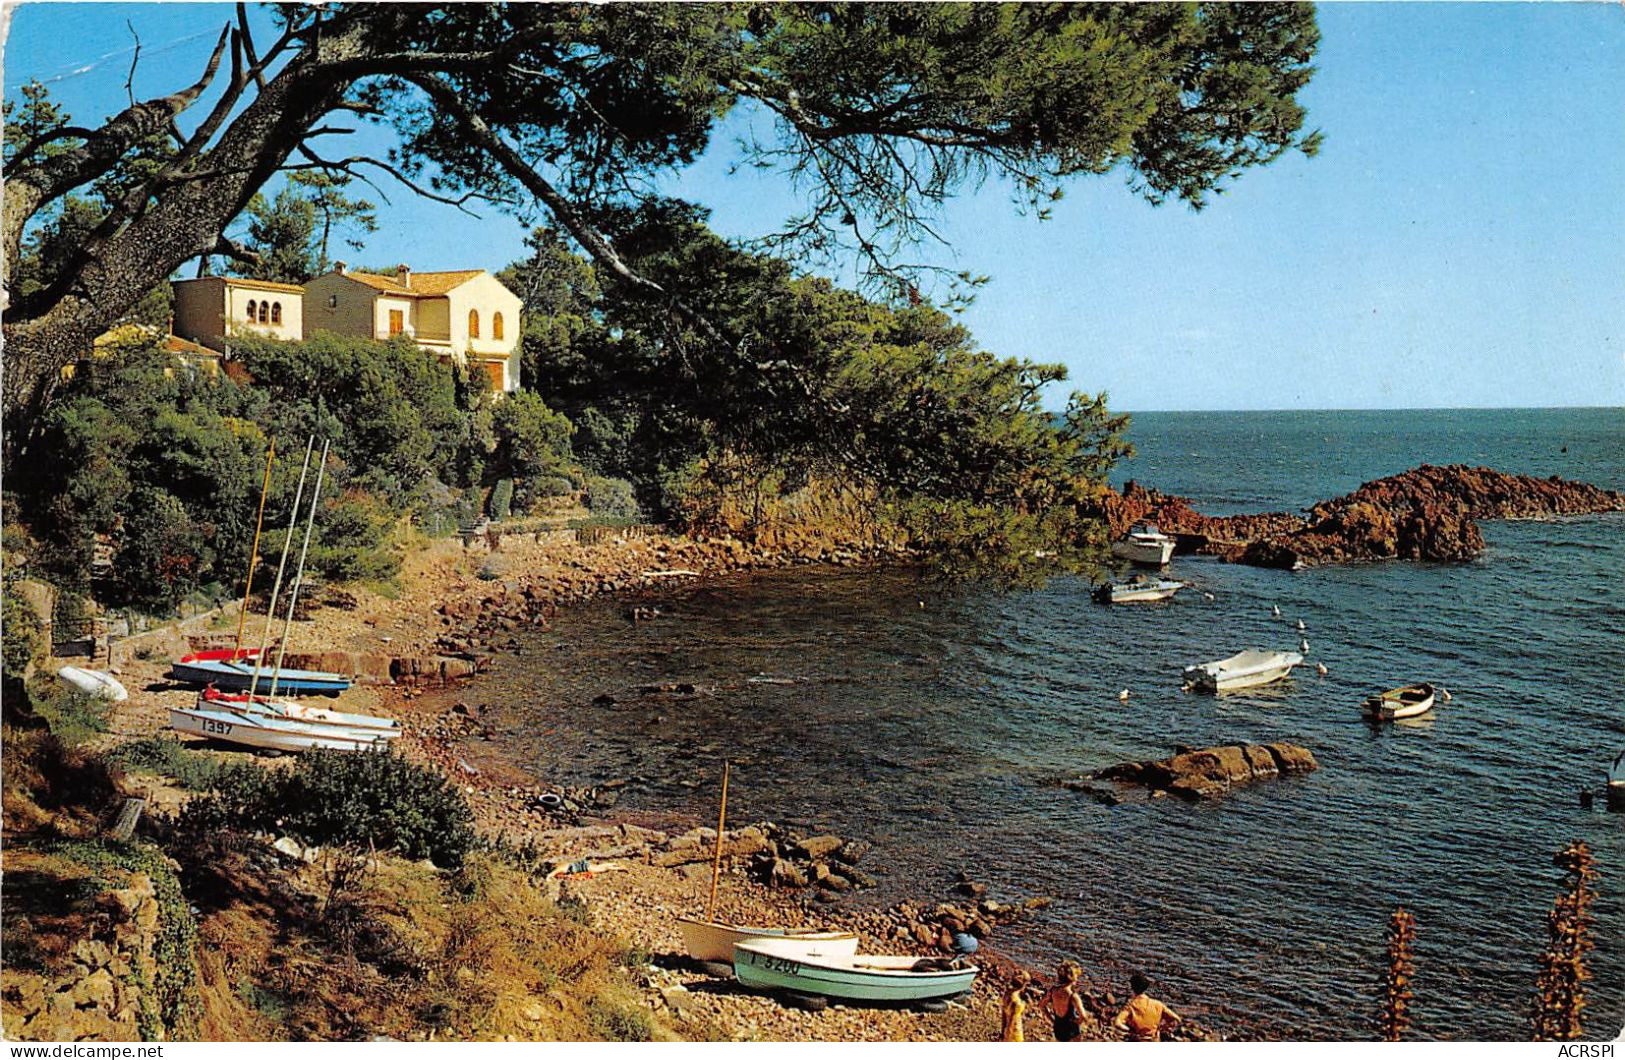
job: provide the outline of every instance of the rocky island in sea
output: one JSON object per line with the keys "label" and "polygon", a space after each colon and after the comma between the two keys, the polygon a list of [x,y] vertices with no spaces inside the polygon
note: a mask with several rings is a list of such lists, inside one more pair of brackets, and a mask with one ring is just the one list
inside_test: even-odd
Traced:
{"label": "rocky island in sea", "polygon": [[1182,550],[1216,555],[1228,562],[1287,569],[1323,564],[1388,559],[1455,561],[1472,559],[1486,548],[1477,521],[1491,519],[1537,519],[1625,511],[1625,494],[1554,476],[1547,478],[1510,474],[1482,467],[1423,465],[1405,472],[1366,483],[1350,494],[1313,505],[1305,515],[1277,512],[1211,518],[1194,510],[1188,500],[1130,481],[1102,505],[1115,537],[1143,519],[1156,522],[1163,531],[1183,536]]}

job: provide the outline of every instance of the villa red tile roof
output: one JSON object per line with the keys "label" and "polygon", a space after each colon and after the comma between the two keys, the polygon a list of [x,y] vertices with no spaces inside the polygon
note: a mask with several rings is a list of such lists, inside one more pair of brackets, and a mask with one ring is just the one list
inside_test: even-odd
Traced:
{"label": "villa red tile roof", "polygon": [[482,274],[485,270],[467,270],[432,272],[414,272],[410,274],[410,287],[403,286],[396,276],[346,271],[345,276],[381,292],[402,297],[432,297],[444,295],[453,289]]}

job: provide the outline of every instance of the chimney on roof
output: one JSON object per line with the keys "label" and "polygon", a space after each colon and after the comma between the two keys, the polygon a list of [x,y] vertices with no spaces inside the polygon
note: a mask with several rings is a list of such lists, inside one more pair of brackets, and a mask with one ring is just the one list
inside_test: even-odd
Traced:
{"label": "chimney on roof", "polygon": [[338,274],[343,275],[347,273],[348,264],[342,260],[334,261],[334,269]]}
{"label": "chimney on roof", "polygon": [[398,264],[395,269],[397,281],[400,286],[411,289],[411,270],[406,264]]}

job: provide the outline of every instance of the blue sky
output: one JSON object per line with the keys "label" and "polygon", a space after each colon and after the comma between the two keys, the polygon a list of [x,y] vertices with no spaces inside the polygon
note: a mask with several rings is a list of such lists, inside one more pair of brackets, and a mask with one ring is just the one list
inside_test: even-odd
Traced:
{"label": "blue sky", "polygon": [[[1117,175],[1073,183],[1048,223],[1019,216],[998,186],[966,190],[939,226],[953,245],[921,250],[931,260],[993,277],[963,319],[991,351],[1067,364],[1075,388],[1106,391],[1123,410],[1625,405],[1625,6],[1609,4],[1331,4],[1321,6],[1320,72],[1302,97],[1328,141],[1317,159],[1293,157],[1248,174],[1199,214],[1177,204],[1155,208],[1134,197]],[[192,80],[230,7],[180,4],[26,4],[16,9],[4,53],[7,98],[29,77],[50,78],[53,95],[83,124],[122,107],[132,22],[144,42],[136,94],[153,95]],[[492,211],[479,220],[381,184],[393,200],[358,261],[411,263],[415,268],[501,267],[522,254],[522,224]],[[670,190],[713,208],[713,226],[728,236],[761,235],[796,210],[796,199],[781,178],[728,170],[736,128],[724,128],[701,163],[671,180]]]}

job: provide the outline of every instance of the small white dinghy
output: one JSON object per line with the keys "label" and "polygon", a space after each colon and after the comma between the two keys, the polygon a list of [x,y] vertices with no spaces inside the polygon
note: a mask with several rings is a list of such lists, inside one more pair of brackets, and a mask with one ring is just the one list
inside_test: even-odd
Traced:
{"label": "small white dinghy", "polygon": [[378,731],[304,722],[225,706],[170,708],[170,727],[175,731],[255,748],[292,752],[319,749],[351,751],[369,750],[388,747],[388,738]]}
{"label": "small white dinghy", "polygon": [[1186,686],[1197,692],[1217,693],[1265,685],[1286,678],[1293,668],[1304,661],[1304,656],[1295,652],[1272,652],[1260,650],[1247,650],[1217,661],[1188,667],[1183,671]]}
{"label": "small white dinghy", "polygon": [[1436,691],[1433,685],[1425,682],[1417,685],[1395,688],[1367,698],[1362,707],[1362,712],[1366,718],[1375,721],[1385,721],[1415,717],[1431,710],[1436,703]]}
{"label": "small white dinghy", "polygon": [[680,917],[677,921],[689,957],[699,961],[730,963],[734,960],[734,948],[738,943],[771,940],[781,945],[781,950],[788,952],[855,955],[859,939],[855,933],[814,928],[786,927],[782,928],[733,925]]}
{"label": "small white dinghy", "polygon": [[1608,784],[1611,791],[1616,791],[1625,796],[1625,751],[1622,751],[1614,760],[1608,774]]}
{"label": "small white dinghy", "polygon": [[128,692],[120,682],[107,673],[71,666],[64,666],[58,671],[57,676],[81,692],[100,697],[115,702],[122,702],[128,700]]}
{"label": "small white dinghy", "polygon": [[374,732],[379,738],[392,739],[400,736],[402,730],[397,720],[383,716],[346,712],[265,696],[223,692],[211,686],[199,691],[196,702],[200,709],[222,708],[275,717],[311,724]]}
{"label": "small white dinghy", "polygon": [[1111,551],[1114,556],[1137,564],[1160,567],[1167,564],[1173,553],[1176,543],[1174,538],[1160,532],[1154,524],[1143,523],[1134,526],[1126,536],[1112,544]]}
{"label": "small white dinghy", "polygon": [[1153,602],[1167,599],[1186,586],[1183,582],[1164,579],[1135,578],[1126,582],[1101,584],[1093,591],[1092,598],[1098,603],[1117,604],[1139,602]]}
{"label": "small white dinghy", "polygon": [[744,987],[759,990],[785,989],[799,993],[852,1001],[907,1003],[951,997],[970,990],[980,969],[973,965],[950,969],[914,970],[923,960],[913,956],[880,956],[849,953],[807,952],[787,940],[760,940],[736,944],[734,952],[735,976]]}

